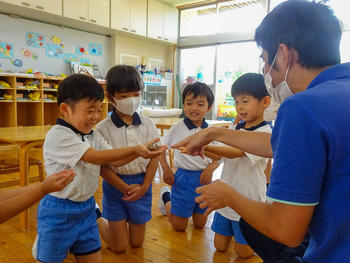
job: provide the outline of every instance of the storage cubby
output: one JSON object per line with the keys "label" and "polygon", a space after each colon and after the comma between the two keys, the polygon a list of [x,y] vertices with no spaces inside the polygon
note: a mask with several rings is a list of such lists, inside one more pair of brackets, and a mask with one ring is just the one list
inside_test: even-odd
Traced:
{"label": "storage cubby", "polygon": [[[30,126],[47,125],[54,125],[57,119],[60,115],[57,103],[57,91],[59,83],[64,79],[61,77],[42,77],[31,74],[22,74],[22,75],[11,73],[0,73],[0,127]],[[106,98],[104,100],[102,114],[102,119],[106,117],[108,112],[108,104]],[[99,81],[100,85],[105,89],[105,81]]]}

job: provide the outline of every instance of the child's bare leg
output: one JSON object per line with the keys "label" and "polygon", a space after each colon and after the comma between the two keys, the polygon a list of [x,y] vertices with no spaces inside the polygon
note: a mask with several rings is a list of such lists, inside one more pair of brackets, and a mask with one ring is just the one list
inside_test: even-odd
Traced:
{"label": "child's bare leg", "polygon": [[107,243],[108,247],[113,251],[117,253],[122,253],[126,251],[128,244],[128,232],[126,219],[125,219],[118,221],[109,221],[101,217],[97,220],[97,223],[103,240]]}
{"label": "child's bare leg", "polygon": [[75,256],[77,263],[100,263],[102,262],[101,257],[101,251],[99,251],[92,254],[80,256]]}
{"label": "child's bare leg", "polygon": [[216,233],[215,234],[214,241],[214,245],[217,250],[221,252],[225,252],[227,249],[230,242],[232,238],[232,236],[226,236]]}
{"label": "child's bare leg", "polygon": [[252,249],[249,245],[242,244],[235,242],[235,246],[234,247],[235,251],[238,256],[238,257],[243,258],[248,258],[254,255],[254,251]]}
{"label": "child's bare leg", "polygon": [[196,229],[197,228],[203,228],[205,225],[207,220],[207,216],[205,216],[202,214],[197,213],[193,213],[192,217],[193,219],[193,223]]}
{"label": "child's bare leg", "polygon": [[171,224],[176,231],[184,232],[187,227],[188,223],[188,218],[185,218],[174,215],[171,212],[171,201],[165,203],[165,207],[167,216]]}
{"label": "child's bare leg", "polygon": [[131,247],[135,248],[140,247],[141,247],[144,241],[145,235],[145,228],[146,224],[135,224],[129,223],[129,238]]}

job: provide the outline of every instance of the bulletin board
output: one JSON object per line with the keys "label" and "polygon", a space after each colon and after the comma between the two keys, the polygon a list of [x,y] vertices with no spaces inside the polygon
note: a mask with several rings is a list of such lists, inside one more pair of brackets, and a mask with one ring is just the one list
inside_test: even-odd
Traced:
{"label": "bulletin board", "polygon": [[72,61],[90,64],[97,64],[102,76],[104,77],[111,65],[111,54],[112,42],[109,37],[81,31],[33,21],[21,18],[14,18],[0,14],[0,68],[2,71],[23,72],[29,69],[36,71],[59,75],[63,73],[67,75],[70,74],[70,62]]}

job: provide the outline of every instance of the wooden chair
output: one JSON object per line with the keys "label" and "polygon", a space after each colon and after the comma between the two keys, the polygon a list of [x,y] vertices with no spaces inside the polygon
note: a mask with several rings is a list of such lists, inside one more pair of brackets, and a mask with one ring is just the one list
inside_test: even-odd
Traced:
{"label": "wooden chair", "polygon": [[[19,161],[18,157],[19,145],[11,144],[7,145],[0,145],[0,153],[1,157],[0,162],[0,175],[4,174],[17,173],[19,172]],[[36,177],[30,177],[29,182],[43,181],[45,176],[43,163],[41,160],[28,157],[28,166],[29,168],[34,165],[38,166],[39,175]],[[8,187],[12,186],[19,185],[19,178],[15,177],[7,181],[0,182],[0,187]]]}

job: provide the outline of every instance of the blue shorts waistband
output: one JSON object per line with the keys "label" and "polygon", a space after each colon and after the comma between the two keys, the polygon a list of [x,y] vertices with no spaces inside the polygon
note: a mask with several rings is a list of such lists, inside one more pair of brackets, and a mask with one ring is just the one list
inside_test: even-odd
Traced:
{"label": "blue shorts waistband", "polygon": [[49,194],[47,194],[44,198],[48,200],[63,204],[70,204],[83,206],[87,205],[91,203],[95,203],[94,197],[90,197],[88,200],[84,201],[73,201],[69,199],[66,198],[66,199],[56,197]]}
{"label": "blue shorts waistband", "polygon": [[196,174],[201,174],[202,170],[189,170],[181,168],[177,168],[177,171],[188,174],[194,174],[198,175]]}
{"label": "blue shorts waistband", "polygon": [[132,178],[144,177],[145,176],[145,172],[141,172],[143,173],[131,174],[119,174],[118,172],[118,175],[121,179]]}

